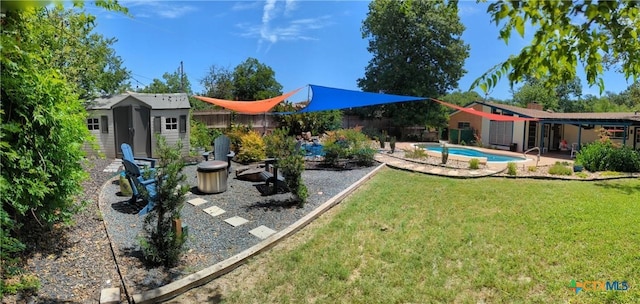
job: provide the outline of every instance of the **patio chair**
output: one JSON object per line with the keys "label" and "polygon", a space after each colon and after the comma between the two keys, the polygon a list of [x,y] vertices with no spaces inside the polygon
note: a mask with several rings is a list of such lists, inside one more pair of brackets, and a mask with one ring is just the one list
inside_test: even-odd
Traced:
{"label": "patio chair", "polygon": [[[138,165],[130,161],[125,159],[123,162],[125,169],[125,173],[130,181],[132,182],[132,190],[133,194],[131,200],[130,198],[130,203],[135,203],[138,199],[142,199],[148,201],[145,207],[138,212],[139,217],[148,213],[155,207],[155,203],[157,194],[155,177],[145,178]],[[148,195],[148,200],[140,194],[140,189],[145,189]]]}
{"label": "patio chair", "polygon": [[148,166],[151,168],[155,168],[155,167],[157,160],[152,158],[142,157],[134,157],[131,146],[130,145],[126,143],[122,143],[121,145],[121,149],[123,156],[123,160],[128,160],[139,166]]}
{"label": "patio chair", "polygon": [[236,154],[231,150],[230,145],[230,138],[225,135],[219,135],[214,141],[214,160],[217,160],[227,162],[228,166],[227,165],[228,173],[232,172],[231,171],[231,160]]}
{"label": "patio chair", "polygon": [[576,143],[572,143],[571,148],[571,155],[570,153],[571,158],[575,158],[578,151],[578,144]]}

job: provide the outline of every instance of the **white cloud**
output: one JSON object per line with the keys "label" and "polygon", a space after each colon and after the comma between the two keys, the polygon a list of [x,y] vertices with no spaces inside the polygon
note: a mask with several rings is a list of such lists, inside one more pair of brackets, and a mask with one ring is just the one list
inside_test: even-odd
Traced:
{"label": "white cloud", "polygon": [[267,52],[272,45],[280,41],[317,40],[311,32],[331,25],[331,16],[326,15],[312,18],[303,18],[295,19],[287,18],[297,9],[297,4],[296,0],[287,0],[284,2],[273,0],[268,0],[264,3],[261,24],[249,23],[241,23],[236,25],[242,32],[239,36],[257,39],[259,48],[261,48],[263,44],[267,44]]}
{"label": "white cloud", "polygon": [[161,1],[123,1],[121,4],[129,9],[134,16],[142,18],[149,18],[154,17],[172,19],[182,17],[188,13],[196,10],[196,8],[183,2],[175,1],[177,2]]}

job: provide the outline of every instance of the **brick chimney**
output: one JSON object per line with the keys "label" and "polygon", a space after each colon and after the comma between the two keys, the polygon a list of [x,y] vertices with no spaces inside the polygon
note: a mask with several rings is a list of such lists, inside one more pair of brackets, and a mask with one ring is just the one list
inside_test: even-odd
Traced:
{"label": "brick chimney", "polygon": [[534,101],[527,104],[527,108],[529,109],[540,110],[542,111],[543,110],[543,106]]}

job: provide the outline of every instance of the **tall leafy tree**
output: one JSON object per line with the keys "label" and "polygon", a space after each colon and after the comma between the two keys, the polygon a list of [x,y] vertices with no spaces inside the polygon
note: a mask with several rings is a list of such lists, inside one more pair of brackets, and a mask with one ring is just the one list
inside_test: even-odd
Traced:
{"label": "tall leafy tree", "polygon": [[489,4],[488,11],[496,25],[501,25],[500,36],[507,44],[513,31],[524,37],[527,24],[535,31],[531,44],[523,48],[519,54],[509,57],[505,62],[498,64],[481,76],[471,86],[479,86],[485,91],[495,86],[501,77],[507,75],[511,84],[519,82],[529,76],[540,79],[547,78],[550,85],[568,83],[577,77],[578,63],[583,65],[589,85],[598,84],[602,93],[605,86],[602,75],[612,61],[626,77],[636,80],[640,75],[640,27],[640,6],[636,0],[606,1],[543,1],[539,0],[527,1],[512,1],[502,0]]}
{"label": "tall leafy tree", "polygon": [[234,99],[241,100],[259,100],[274,97],[282,94],[282,85],[277,82],[275,78],[275,72],[268,66],[259,62],[256,58],[248,58],[246,61],[240,64],[234,69],[233,74]]}
{"label": "tall leafy tree", "polygon": [[550,110],[557,111],[558,107],[558,99],[552,89],[545,87],[543,82],[533,79],[532,79],[513,92],[513,103],[522,107],[526,107],[530,102],[535,102],[543,106],[543,110]]}
{"label": "tall leafy tree", "polygon": [[205,96],[214,98],[225,99],[229,100],[234,98],[234,88],[233,73],[229,69],[213,65],[209,67],[209,72],[200,82],[205,90],[202,94]]}
{"label": "tall leafy tree", "polygon": [[472,102],[477,101],[484,100],[477,92],[473,91],[469,91],[463,92],[458,90],[453,92],[452,92],[438,98],[443,101],[462,106],[464,106]]}
{"label": "tall leafy tree", "polygon": [[[469,56],[469,46],[462,41],[461,36],[465,28],[460,21],[458,14],[457,1],[383,0],[375,0],[370,3],[368,15],[363,22],[362,37],[369,40],[368,51],[374,55],[366,67],[364,78],[358,79],[358,86],[364,91],[428,97],[441,96],[448,91],[457,87],[459,79],[467,72],[463,69],[464,60]],[[394,118],[396,124],[403,126],[417,124],[438,126],[446,124],[445,111],[433,102],[427,101],[384,105],[376,108],[372,111],[383,111],[385,116]]]}
{"label": "tall leafy tree", "polygon": [[167,72],[162,75],[163,80],[155,78],[150,84],[143,88],[137,91],[143,93],[179,93],[183,92],[190,95],[192,92],[191,85],[187,75],[182,72],[180,67],[172,73]]}
{"label": "tall leafy tree", "polygon": [[130,85],[126,81],[130,76],[130,72],[123,67],[123,62],[112,47],[118,39],[113,38],[106,38],[94,32],[96,21],[94,16],[77,9],[67,9],[60,4],[51,7],[42,8],[35,10],[35,14],[24,15],[27,28],[40,34],[34,37],[34,42],[47,47],[50,53],[49,63],[53,67],[57,68],[70,84],[74,86],[73,90],[79,95],[80,99],[89,100],[99,96],[108,95],[121,92]]}

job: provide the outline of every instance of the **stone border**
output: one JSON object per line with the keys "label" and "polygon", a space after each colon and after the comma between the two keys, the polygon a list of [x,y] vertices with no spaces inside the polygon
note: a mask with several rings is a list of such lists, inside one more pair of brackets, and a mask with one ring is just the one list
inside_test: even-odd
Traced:
{"label": "stone border", "polygon": [[243,264],[250,258],[273,247],[278,243],[301,229],[339,203],[366,181],[370,179],[387,165],[383,163],[347,188],[328,200],[313,211],[286,228],[278,232],[257,244],[228,259],[168,284],[158,288],[132,295],[132,303],[154,303],[171,299],[191,289],[205,284],[229,272]]}

